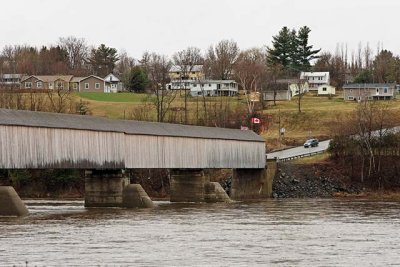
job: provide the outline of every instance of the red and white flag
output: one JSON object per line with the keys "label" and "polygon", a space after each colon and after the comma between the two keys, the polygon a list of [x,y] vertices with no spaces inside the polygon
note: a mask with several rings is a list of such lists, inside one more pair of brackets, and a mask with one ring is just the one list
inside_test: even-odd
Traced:
{"label": "red and white flag", "polygon": [[261,122],[259,118],[252,118],[252,120],[251,120],[253,124],[260,124]]}

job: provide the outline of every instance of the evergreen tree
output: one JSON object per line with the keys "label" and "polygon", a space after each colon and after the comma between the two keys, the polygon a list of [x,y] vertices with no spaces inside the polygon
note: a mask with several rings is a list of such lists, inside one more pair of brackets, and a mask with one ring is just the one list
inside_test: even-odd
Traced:
{"label": "evergreen tree", "polygon": [[89,59],[89,62],[92,66],[94,74],[103,77],[112,72],[114,69],[116,63],[119,59],[118,57],[117,50],[114,48],[108,47],[103,44],[101,44],[98,48],[91,51],[91,55]]}
{"label": "evergreen tree", "polygon": [[312,50],[313,46],[308,44],[309,38],[309,34],[311,31],[310,27],[304,26],[298,31],[297,37],[296,35],[297,43],[297,51],[296,56],[297,61],[296,63],[298,64],[297,68],[304,71],[309,71],[311,68],[310,61],[319,57],[317,55],[321,50],[322,49]]}
{"label": "evergreen tree", "polygon": [[146,73],[143,68],[139,66],[134,66],[130,71],[125,85],[129,91],[139,92],[143,92],[148,84],[148,77]]}
{"label": "evergreen tree", "polygon": [[267,49],[268,55],[267,60],[269,64],[274,65],[280,65],[286,68],[293,64],[294,56],[296,48],[296,32],[293,30],[289,30],[285,25],[276,36],[273,36],[272,47]]}
{"label": "evergreen tree", "polygon": [[316,50],[312,50],[313,46],[308,44],[309,34],[312,31],[306,26],[302,27],[297,33],[295,29],[290,30],[285,25],[276,36],[273,36],[272,47],[267,49],[268,53],[268,63],[272,65],[280,65],[290,72],[297,71],[295,72],[309,70],[311,69],[310,61],[319,57],[317,55],[320,51],[320,49]]}
{"label": "evergreen tree", "polygon": [[354,78],[354,82],[357,83],[370,83],[374,80],[373,79],[371,71],[367,70],[363,70]]}

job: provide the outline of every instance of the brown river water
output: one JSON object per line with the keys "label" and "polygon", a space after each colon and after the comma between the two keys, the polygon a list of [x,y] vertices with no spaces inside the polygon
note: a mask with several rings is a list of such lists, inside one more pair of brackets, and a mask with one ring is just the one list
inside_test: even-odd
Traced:
{"label": "brown river water", "polygon": [[156,202],[157,207],[149,210],[107,209],[84,209],[82,201],[26,200],[31,215],[23,218],[10,218],[0,217],[0,266],[400,266],[400,202],[385,202],[365,200],[319,199],[285,199],[260,202],[224,204],[172,204],[168,202]]}

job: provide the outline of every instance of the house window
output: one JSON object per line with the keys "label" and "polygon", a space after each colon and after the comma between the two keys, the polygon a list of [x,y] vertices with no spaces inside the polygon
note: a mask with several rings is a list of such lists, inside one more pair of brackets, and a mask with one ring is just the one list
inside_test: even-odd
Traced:
{"label": "house window", "polygon": [[85,86],[84,88],[86,89],[89,89],[89,83],[85,83],[84,87]]}
{"label": "house window", "polygon": [[58,83],[57,81],[57,89],[64,89],[64,83],[59,81]]}
{"label": "house window", "polygon": [[29,89],[32,88],[32,82],[25,82],[25,88]]}
{"label": "house window", "polygon": [[53,83],[49,83],[49,89],[53,89]]}
{"label": "house window", "polygon": [[193,87],[197,87],[197,84],[193,84]]}
{"label": "house window", "polygon": [[326,89],[328,88],[324,87],[323,86],[322,91],[326,92],[328,90]]}
{"label": "house window", "polygon": [[351,92],[354,90],[350,89],[350,93]]}
{"label": "house window", "polygon": [[388,88],[384,88],[384,93],[388,93]]}
{"label": "house window", "polygon": [[77,90],[78,86],[77,83],[73,83],[73,89],[76,90]]}
{"label": "house window", "polygon": [[377,93],[379,93],[379,89],[377,87],[376,92]]}
{"label": "house window", "polygon": [[100,83],[95,83],[95,89],[100,89]]}
{"label": "house window", "polygon": [[192,72],[193,75],[197,73],[193,72]]}
{"label": "house window", "polygon": [[43,84],[42,82],[37,82],[36,86],[38,87],[36,88],[42,88]]}
{"label": "house window", "polygon": [[209,87],[211,87],[211,84],[209,84]]}
{"label": "house window", "polygon": [[348,96],[348,100],[354,100],[354,97],[352,96]]}

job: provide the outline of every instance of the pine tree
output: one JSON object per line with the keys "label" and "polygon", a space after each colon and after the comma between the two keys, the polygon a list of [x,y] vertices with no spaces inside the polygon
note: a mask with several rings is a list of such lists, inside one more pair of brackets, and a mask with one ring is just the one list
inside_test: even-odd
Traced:
{"label": "pine tree", "polygon": [[269,64],[274,65],[280,65],[287,69],[291,64],[292,66],[295,51],[294,50],[296,46],[296,34],[294,30],[289,30],[285,25],[276,36],[273,36],[272,47],[267,49],[268,53],[267,60]]}
{"label": "pine tree", "polygon": [[297,41],[297,54],[296,52],[297,58],[297,62],[298,66],[295,66],[299,69],[305,71],[309,71],[311,68],[310,61],[319,57],[317,55],[321,50],[322,49],[312,50],[313,46],[308,44],[309,38],[309,34],[311,31],[310,27],[304,26],[300,28],[296,37]]}
{"label": "pine tree", "polygon": [[313,50],[313,46],[308,44],[309,34],[312,31],[306,26],[302,27],[297,33],[295,29],[289,30],[285,25],[280,31],[277,35],[273,37],[272,48],[268,48],[268,63],[272,65],[280,65],[284,67],[287,71],[291,72],[296,71],[294,72],[309,70],[311,69],[310,61],[319,57],[317,55],[321,49]]}
{"label": "pine tree", "polygon": [[126,86],[127,87],[129,91],[142,92],[146,89],[146,87],[148,84],[148,78],[146,73],[141,66],[137,66],[133,68],[132,68],[130,72],[129,73]]}

